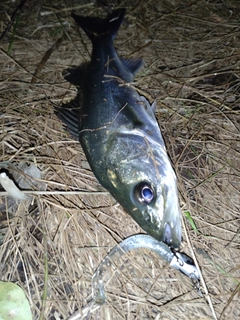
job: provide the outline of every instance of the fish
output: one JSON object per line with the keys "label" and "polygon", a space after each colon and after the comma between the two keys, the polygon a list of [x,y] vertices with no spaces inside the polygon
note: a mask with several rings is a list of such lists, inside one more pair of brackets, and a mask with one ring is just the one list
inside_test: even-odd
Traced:
{"label": "fish", "polygon": [[179,203],[176,176],[167,153],[164,141],[157,121],[155,116],[156,102],[150,103],[133,85],[133,81],[136,74],[143,65],[142,58],[119,58],[114,45],[114,41],[124,17],[126,9],[122,8],[113,11],[104,18],[83,16],[72,13],[71,16],[92,42],[92,52],[90,62],[83,62],[80,66],[68,68],[64,73],[64,78],[78,89],[77,97],[68,103],[62,105],[56,110],[56,114],[60,118],[74,138],[79,140],[92,170],[99,182],[119,203],[131,216],[145,232],[157,240],[161,241],[174,248],[178,248],[181,243],[181,215]]}

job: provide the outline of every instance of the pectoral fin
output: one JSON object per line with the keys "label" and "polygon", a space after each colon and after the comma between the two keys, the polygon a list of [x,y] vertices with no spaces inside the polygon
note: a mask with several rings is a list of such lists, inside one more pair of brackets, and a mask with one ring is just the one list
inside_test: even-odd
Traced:
{"label": "pectoral fin", "polygon": [[140,126],[144,125],[143,118],[142,120],[139,114],[136,110],[131,103],[127,102],[125,99],[118,96],[113,97],[115,98],[122,107],[122,112],[133,125],[134,126]]}

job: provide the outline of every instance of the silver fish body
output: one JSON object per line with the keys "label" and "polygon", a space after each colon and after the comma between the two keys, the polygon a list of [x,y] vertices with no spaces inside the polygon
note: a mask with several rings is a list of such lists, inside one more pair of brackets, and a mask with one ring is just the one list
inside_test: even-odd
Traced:
{"label": "silver fish body", "polygon": [[63,106],[56,112],[61,120],[67,124],[69,131],[79,139],[92,170],[99,181],[115,198],[144,230],[157,240],[162,241],[173,247],[179,247],[181,242],[181,217],[178,196],[176,177],[167,154],[163,138],[154,114],[155,110],[155,102],[151,106],[145,97],[140,95],[131,84],[135,74],[142,65],[142,59],[123,59],[119,58],[114,47],[113,42],[125,14],[125,9],[118,9],[104,19],[72,15],[76,22],[86,33],[91,40],[93,47],[91,61],[73,69],[68,69],[64,78],[79,88],[78,98],[72,103]]}

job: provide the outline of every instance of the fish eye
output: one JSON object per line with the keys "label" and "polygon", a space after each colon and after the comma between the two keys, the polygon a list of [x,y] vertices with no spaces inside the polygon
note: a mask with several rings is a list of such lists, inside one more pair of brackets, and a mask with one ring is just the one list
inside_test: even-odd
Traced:
{"label": "fish eye", "polygon": [[135,186],[134,192],[136,198],[137,196],[137,200],[142,203],[149,204],[154,200],[154,191],[151,185],[147,182],[142,182]]}

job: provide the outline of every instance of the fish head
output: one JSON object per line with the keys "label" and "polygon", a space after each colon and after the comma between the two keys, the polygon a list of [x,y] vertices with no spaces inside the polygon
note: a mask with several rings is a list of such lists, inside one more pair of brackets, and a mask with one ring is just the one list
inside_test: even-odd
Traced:
{"label": "fish head", "polygon": [[153,145],[143,137],[136,135],[129,134],[129,135],[117,136],[115,133],[111,146],[111,154],[108,159],[108,164],[107,177],[109,184],[108,189],[117,200],[134,219],[147,233],[156,239],[164,242],[170,246],[176,248],[180,247],[181,241],[181,217],[177,187],[176,176],[166,153],[165,147],[154,143]]}

